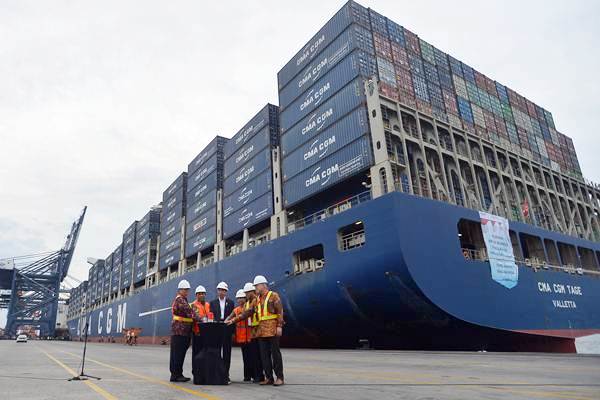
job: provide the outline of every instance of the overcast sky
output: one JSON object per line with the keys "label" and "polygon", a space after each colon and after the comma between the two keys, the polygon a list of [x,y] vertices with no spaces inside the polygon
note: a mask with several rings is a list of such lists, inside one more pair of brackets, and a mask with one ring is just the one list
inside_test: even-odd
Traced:
{"label": "overcast sky", "polygon": [[[0,258],[59,249],[71,222],[86,204],[89,208],[70,273],[82,280],[87,277],[86,257],[105,258],[118,244],[126,227],[160,200],[162,192],[216,133],[230,137],[267,102],[277,104],[276,73],[342,5],[343,1],[251,1],[219,2],[191,1],[0,1]],[[597,43],[600,33],[600,1],[424,1],[370,0],[361,2],[420,35],[425,40],[515,90],[553,113],[558,130],[573,137],[585,177],[600,182],[600,165],[597,151],[600,147],[600,54]]]}

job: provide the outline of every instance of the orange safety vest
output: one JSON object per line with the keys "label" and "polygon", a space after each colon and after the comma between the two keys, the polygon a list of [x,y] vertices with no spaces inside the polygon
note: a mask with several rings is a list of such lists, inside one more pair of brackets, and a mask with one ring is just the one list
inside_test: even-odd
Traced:
{"label": "orange safety vest", "polygon": [[273,292],[269,291],[262,301],[261,297],[260,299],[259,297],[258,307],[258,316],[260,321],[263,321],[276,319],[280,316],[277,314],[270,314],[268,310],[268,302]]}
{"label": "orange safety vest", "polygon": [[[175,322],[176,321],[187,323],[192,323],[194,319],[190,318],[181,316],[175,314],[175,300],[172,305],[172,318]],[[180,296],[178,294],[178,296],[176,298]]]}
{"label": "orange safety vest", "polygon": [[[251,342],[251,329],[248,323],[248,320],[242,320],[236,323],[235,340],[237,344],[245,344]],[[243,307],[239,306],[233,309],[236,316],[239,316],[242,312],[242,308]]]}
{"label": "orange safety vest", "polygon": [[[196,300],[190,304],[192,308],[200,317],[200,318],[207,317],[207,319],[210,312],[210,306],[208,302],[205,302],[203,306],[198,300]],[[199,323],[195,322],[194,321],[193,330],[194,334],[198,335],[200,330],[200,328]]]}

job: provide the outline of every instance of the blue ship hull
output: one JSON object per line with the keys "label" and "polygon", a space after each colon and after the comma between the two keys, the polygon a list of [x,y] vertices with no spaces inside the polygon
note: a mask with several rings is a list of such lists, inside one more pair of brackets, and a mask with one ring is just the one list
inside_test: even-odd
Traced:
{"label": "blue ship hull", "polygon": [[[356,347],[360,339],[368,339],[372,346],[380,348],[550,351],[574,351],[574,338],[600,332],[600,280],[598,276],[571,274],[555,270],[538,270],[519,264],[518,284],[510,290],[492,280],[489,263],[465,259],[461,253],[457,225],[461,218],[479,222],[478,212],[444,203],[399,193],[390,193],[287,235],[182,276],[194,286],[201,284],[207,287],[209,299],[214,297],[216,282],[227,281],[230,288],[240,288],[258,274],[266,275],[283,298],[286,322],[284,339],[288,346]],[[121,328],[140,327],[142,343],[160,343],[170,335],[170,307],[179,279],[174,279],[93,311],[85,316],[68,322],[72,337],[80,337],[87,318],[89,322],[89,335],[95,340],[104,340],[108,337],[121,338]],[[323,244],[325,266],[317,271],[294,275],[292,255],[296,250]],[[527,224],[511,222],[512,230],[600,251],[599,244],[540,229]],[[364,223],[366,241],[363,246],[346,251],[338,250],[338,230],[357,221]],[[580,294],[545,292],[546,284],[580,287]],[[569,303],[568,309],[559,305]]]}

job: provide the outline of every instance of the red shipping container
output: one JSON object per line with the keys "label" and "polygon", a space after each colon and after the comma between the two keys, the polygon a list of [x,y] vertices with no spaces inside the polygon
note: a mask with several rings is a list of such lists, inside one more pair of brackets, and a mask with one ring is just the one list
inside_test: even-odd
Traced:
{"label": "red shipping container", "polygon": [[527,99],[525,99],[526,101],[527,110],[530,117],[537,120],[537,115],[535,105],[534,103]]}
{"label": "red shipping container", "polygon": [[399,45],[395,42],[391,42],[391,50],[393,62],[396,66],[406,69],[410,68],[408,57],[406,49]]}
{"label": "red shipping container", "polygon": [[415,107],[416,109],[416,102],[415,97],[413,92],[405,89],[400,88],[399,93],[399,102],[414,109]]}
{"label": "red shipping container", "polygon": [[432,108],[430,104],[429,103],[419,99],[416,100],[417,104],[417,110],[431,116],[432,114]]}
{"label": "red shipping container", "polygon": [[446,89],[442,89],[445,107],[448,112],[453,114],[458,115],[458,109],[457,105],[456,98],[453,92],[451,92]]}
{"label": "red shipping container", "polygon": [[486,84],[485,85],[487,93],[495,97],[499,97],[498,96],[496,89],[496,85],[494,81],[486,76],[485,77]]}
{"label": "red shipping container", "polygon": [[496,129],[494,115],[486,110],[483,110],[485,124],[488,131],[497,133],[499,131]]}
{"label": "red shipping container", "polygon": [[392,63],[392,55],[390,43],[386,37],[376,32],[373,32],[373,36],[375,49],[377,55],[388,60]]}
{"label": "red shipping container", "polygon": [[418,39],[417,35],[408,30],[409,29],[404,28],[404,33],[407,46],[407,49],[413,53],[414,54],[420,55],[421,54],[420,49],[419,39]]}
{"label": "red shipping container", "polygon": [[495,116],[494,119],[495,125],[497,129],[499,134],[504,137],[508,137],[508,134],[504,120],[500,117]]}
{"label": "red shipping container", "polygon": [[411,74],[409,70],[403,68],[399,68],[397,69],[396,70],[396,80],[398,85],[401,89],[405,89],[410,91],[410,92],[414,93],[414,89]]}
{"label": "red shipping container", "polygon": [[390,85],[380,81],[379,85],[380,93],[384,96],[393,100],[398,101],[399,97],[398,90],[394,87]]}
{"label": "red shipping container", "polygon": [[486,89],[486,85],[485,76],[481,73],[476,70],[473,70],[474,72],[476,84],[478,87],[484,90]]}

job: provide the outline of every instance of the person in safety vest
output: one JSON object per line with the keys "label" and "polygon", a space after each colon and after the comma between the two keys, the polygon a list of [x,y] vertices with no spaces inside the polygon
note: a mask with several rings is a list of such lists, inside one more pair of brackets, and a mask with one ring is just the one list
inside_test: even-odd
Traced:
{"label": "person in safety vest", "polygon": [[[259,384],[264,385],[269,385],[280,386],[284,384],[283,366],[283,362],[279,344],[283,326],[283,308],[281,300],[277,293],[269,290],[266,278],[262,274],[255,277],[253,283],[259,296],[252,307],[252,305],[239,316],[229,321],[229,324],[238,322],[239,320],[247,318],[256,313],[259,321],[255,336],[258,340],[265,379]],[[277,379],[273,381],[273,371]]]}
{"label": "person in safety vest", "polygon": [[170,382],[188,382],[190,378],[183,376],[183,366],[187,350],[190,344],[190,336],[193,322],[196,318],[188,302],[187,298],[191,284],[186,280],[181,280],[178,285],[177,295],[172,305],[171,341],[170,342]]}
{"label": "person in safety vest", "polygon": [[193,332],[192,339],[192,371],[196,370],[196,357],[203,347],[202,338],[200,335],[200,322],[206,322],[212,318],[209,303],[205,301],[206,294],[206,290],[203,285],[198,285],[195,290],[196,300],[191,303],[190,304],[194,314],[198,317],[198,320],[193,322],[192,331]]}
{"label": "person in safety vest", "polygon": [[[249,357],[249,348],[251,340],[251,327],[248,322],[247,318],[236,323],[234,338],[235,343],[239,345],[241,349],[243,362],[244,382],[251,382],[254,375],[253,364]],[[236,294],[237,307],[233,309],[233,313],[228,318],[234,318],[242,313],[246,302],[246,294],[241,288]]]}
{"label": "person in safety vest", "polygon": [[[238,317],[241,318],[235,322],[236,326],[242,322],[246,322],[250,329],[250,341],[246,345],[246,358],[244,362],[244,367],[245,377],[247,377],[246,367],[248,364],[253,383],[259,383],[263,381],[264,377],[258,341],[256,335],[259,322],[257,313],[252,311],[256,309],[256,304],[258,300],[254,286],[250,281],[244,285],[243,291],[246,297],[246,300],[240,313],[236,312],[232,313],[228,319],[228,321]],[[245,313],[246,317],[241,315]]]}

